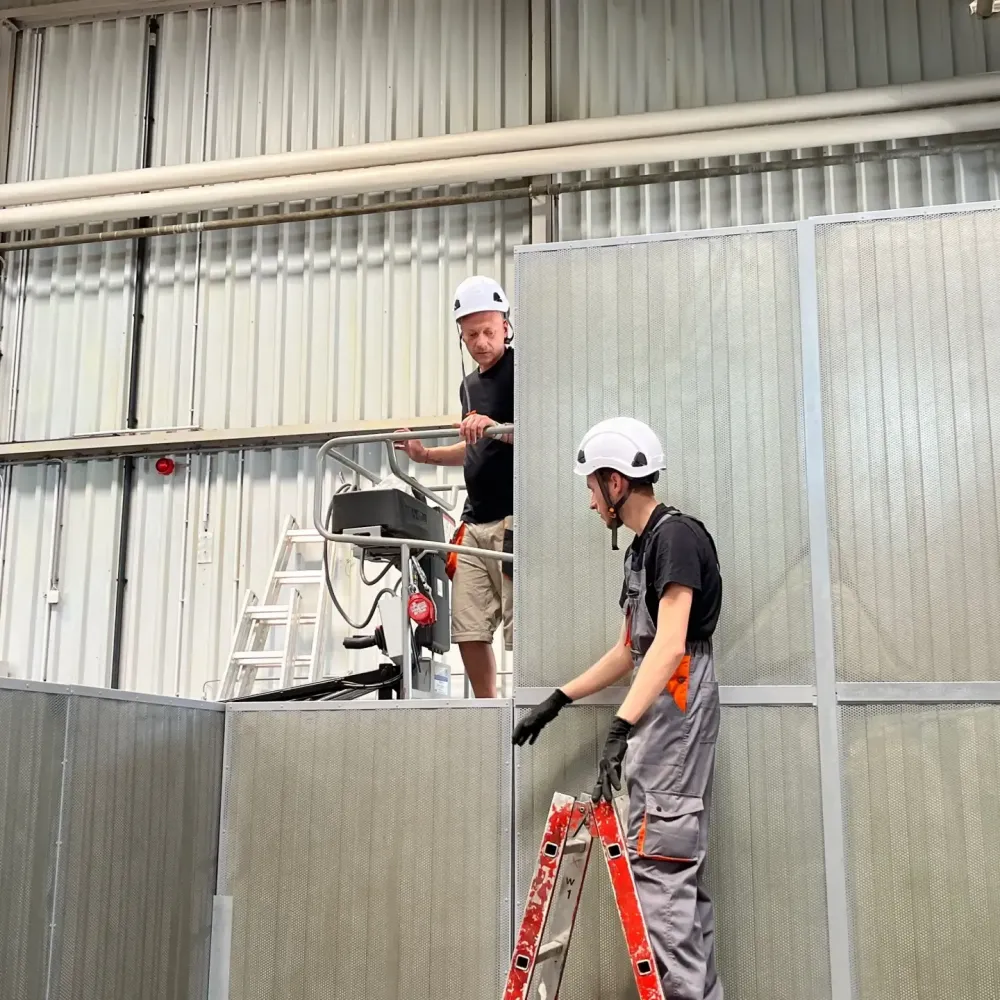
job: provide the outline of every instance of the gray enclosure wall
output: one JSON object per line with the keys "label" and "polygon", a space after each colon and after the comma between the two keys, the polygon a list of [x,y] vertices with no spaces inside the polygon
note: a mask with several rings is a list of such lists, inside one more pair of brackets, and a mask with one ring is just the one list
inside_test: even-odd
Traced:
{"label": "gray enclosure wall", "polygon": [[429,702],[408,702],[236,708],[228,713],[224,825],[219,882],[219,894],[232,897],[233,921],[229,1000],[276,998],[359,1000],[477,1000],[501,996],[511,950],[511,710],[503,701],[484,706],[469,701],[450,708],[433,708]]}
{"label": "gray enclosure wall", "polygon": [[0,992],[5,1000],[46,1000],[50,998],[117,1000],[187,1000],[207,995],[212,912],[212,892],[217,856],[224,716],[215,706],[194,707],[154,702],[136,695],[126,699],[13,682],[0,682]]}
{"label": "gray enclosure wall", "polygon": [[[571,467],[578,442],[591,423],[620,413],[649,421],[663,438],[668,460],[658,495],[706,521],[719,546],[726,594],[716,649],[723,704],[709,871],[716,892],[721,973],[729,1000],[1000,998],[1000,478],[1000,285],[996,280],[1000,210],[994,206],[517,249],[517,269],[515,698],[522,710],[595,660],[618,636],[622,565]],[[516,902],[520,905],[551,793],[589,788],[617,695],[604,707],[572,706],[532,748],[519,751],[516,767]],[[599,907],[584,908],[566,972],[574,999],[613,1000],[633,994],[606,878],[601,878]]]}

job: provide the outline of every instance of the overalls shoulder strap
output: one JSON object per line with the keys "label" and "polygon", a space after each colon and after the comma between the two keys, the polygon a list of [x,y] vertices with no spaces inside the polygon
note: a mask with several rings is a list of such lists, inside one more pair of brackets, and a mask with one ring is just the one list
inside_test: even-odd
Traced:
{"label": "overalls shoulder strap", "polygon": [[691,515],[682,513],[678,508],[672,506],[666,506],[666,515],[675,517],[679,517],[698,526],[707,539],[712,548],[717,564],[718,562],[718,552],[713,537],[701,520]]}

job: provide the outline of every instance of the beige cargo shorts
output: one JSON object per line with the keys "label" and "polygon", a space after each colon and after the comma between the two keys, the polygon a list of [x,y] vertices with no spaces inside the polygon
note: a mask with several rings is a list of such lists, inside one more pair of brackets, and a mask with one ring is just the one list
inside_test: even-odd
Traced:
{"label": "beige cargo shorts", "polygon": [[[503,573],[501,561],[462,554],[458,555],[452,590],[452,642],[492,642],[495,631],[502,620],[504,628],[504,643],[506,651],[513,651],[513,581]],[[489,550],[502,551],[505,530],[513,527],[513,516],[503,520],[484,524],[466,524],[462,545]]]}

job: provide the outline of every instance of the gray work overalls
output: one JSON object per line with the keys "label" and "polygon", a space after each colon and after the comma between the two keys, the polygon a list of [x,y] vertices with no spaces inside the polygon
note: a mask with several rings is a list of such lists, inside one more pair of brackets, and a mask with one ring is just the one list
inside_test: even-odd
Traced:
{"label": "gray work overalls", "polygon": [[[721,715],[711,641],[688,643],[686,656],[663,692],[636,725],[629,740],[624,769],[629,800],[628,829],[629,851],[640,903],[646,921],[665,995],[673,1000],[722,1000],[723,990],[715,969],[715,913],[704,883],[715,750]],[[634,569],[629,555],[626,568],[628,630],[633,661],[633,679],[655,635],[657,626],[646,605],[647,582],[644,563]],[[698,531],[705,531],[701,523],[670,508],[648,529],[653,536],[673,518],[684,517]]]}

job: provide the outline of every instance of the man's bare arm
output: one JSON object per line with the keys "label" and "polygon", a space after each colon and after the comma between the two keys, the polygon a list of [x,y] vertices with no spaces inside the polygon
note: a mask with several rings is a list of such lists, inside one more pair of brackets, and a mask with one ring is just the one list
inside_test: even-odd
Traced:
{"label": "man's bare arm", "polygon": [[465,458],[466,445],[464,441],[452,445],[440,446],[425,449],[425,457],[422,461],[426,464],[445,466],[463,466]]}
{"label": "man's bare arm", "polygon": [[618,642],[604,656],[588,669],[560,688],[569,698],[575,701],[598,692],[612,685],[630,672],[632,668],[632,658],[626,642],[626,625],[624,620]]}
{"label": "man's bare arm", "polygon": [[423,464],[446,466],[462,466],[465,460],[466,444],[464,440],[454,444],[428,448],[418,439],[395,442],[394,447],[398,450],[405,452],[412,461]]}

